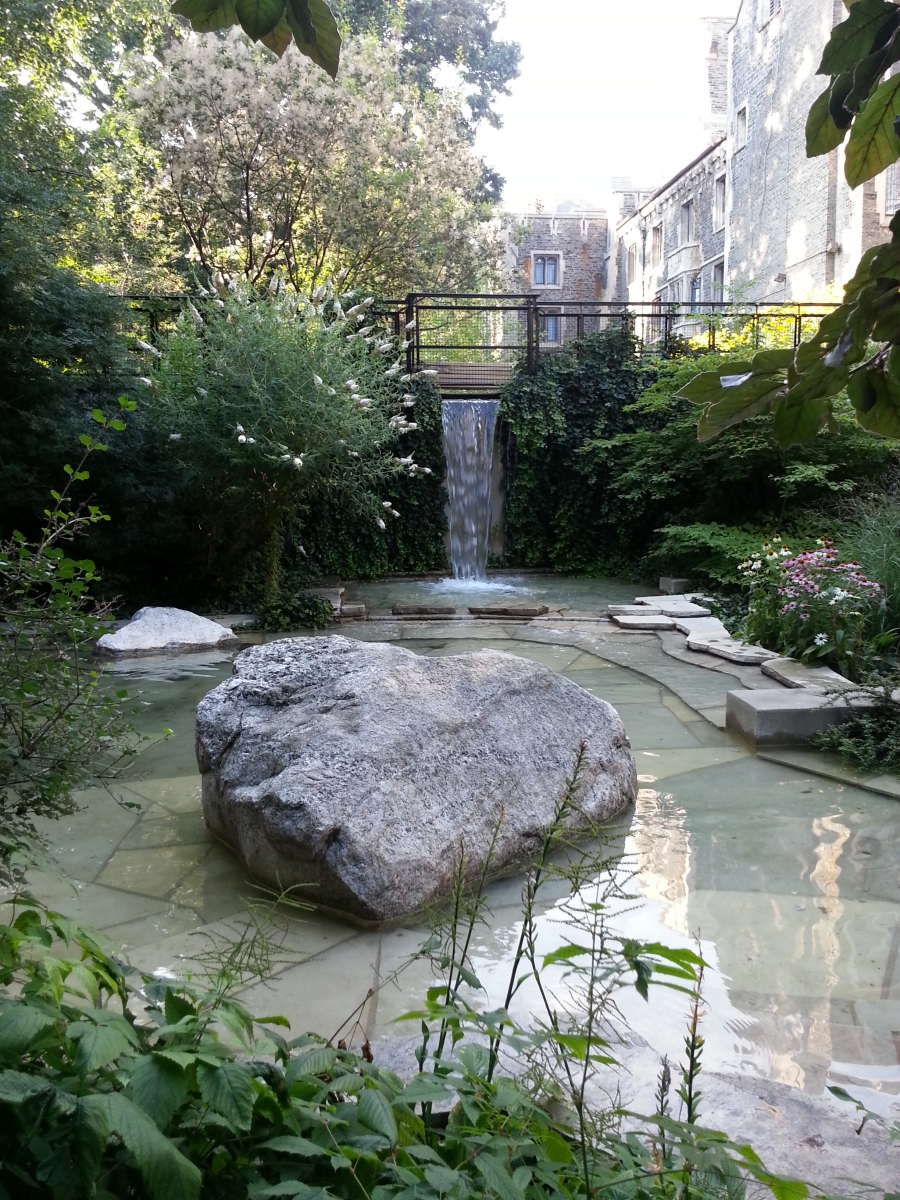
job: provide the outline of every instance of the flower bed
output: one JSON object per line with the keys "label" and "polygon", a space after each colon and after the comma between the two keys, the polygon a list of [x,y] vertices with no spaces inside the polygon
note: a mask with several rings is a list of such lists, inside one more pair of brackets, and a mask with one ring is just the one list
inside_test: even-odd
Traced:
{"label": "flower bed", "polygon": [[830,539],[818,539],[816,549],[793,555],[777,535],[740,565],[740,572],[749,589],[749,606],[745,634],[748,640],[804,662],[814,661],[831,666],[851,679],[860,680],[877,653],[870,633],[883,598],[882,585],[866,577],[856,562],[842,562]]}

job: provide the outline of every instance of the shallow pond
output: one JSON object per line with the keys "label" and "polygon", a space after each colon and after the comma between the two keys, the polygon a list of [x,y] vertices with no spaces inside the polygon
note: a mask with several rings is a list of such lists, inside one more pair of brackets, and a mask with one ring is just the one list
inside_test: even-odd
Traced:
{"label": "shallow pond", "polygon": [[[706,670],[666,655],[655,635],[622,635],[596,624],[573,629],[467,622],[416,625],[375,621],[346,627],[340,632],[365,639],[392,640],[428,655],[453,654],[486,646],[543,662],[614,705],[623,719],[637,759],[641,791],[636,807],[622,818],[628,851],[639,868],[634,885],[642,900],[619,915],[618,925],[631,935],[687,946],[697,937],[713,969],[708,980],[705,1064],[718,1070],[771,1078],[821,1095],[827,1082],[869,1088],[868,1103],[883,1109],[900,1090],[900,804],[889,797],[762,759],[718,725],[726,691],[742,684],[723,670]],[[209,838],[202,821],[193,740],[194,708],[206,691],[230,674],[230,660],[213,655],[119,663],[115,671],[132,691],[140,690],[146,730],[173,729],[172,737],[146,751],[140,776],[117,790],[129,807],[116,806],[105,793],[85,793],[80,813],[46,828],[61,871],[34,872],[32,882],[40,897],[102,932],[137,964],[148,970],[183,970],[197,953],[199,930],[222,931],[243,912],[252,888],[231,851]],[[314,913],[291,925],[285,942],[293,959],[278,967],[269,985],[251,988],[246,999],[256,1011],[284,1013],[295,1029],[332,1034],[377,981],[390,973],[426,936],[419,927],[364,932]],[[491,1005],[500,1001],[519,927],[519,878],[491,885],[492,926],[480,933],[474,956]],[[393,1018],[417,1003],[432,980],[419,963],[365,1005],[357,1035],[374,1039],[408,1033]],[[634,994],[625,1004],[628,1021],[655,1049],[678,1059],[684,1022],[685,998],[658,992],[647,1005]],[[527,580],[512,583],[526,599],[542,595],[554,606],[590,612],[635,590],[609,581]],[[438,589],[386,583],[357,589],[372,609],[386,611],[397,601],[420,602]],[[558,914],[550,900],[540,919],[551,944]],[[527,1012],[536,999],[525,989],[518,997],[518,1010]]]}

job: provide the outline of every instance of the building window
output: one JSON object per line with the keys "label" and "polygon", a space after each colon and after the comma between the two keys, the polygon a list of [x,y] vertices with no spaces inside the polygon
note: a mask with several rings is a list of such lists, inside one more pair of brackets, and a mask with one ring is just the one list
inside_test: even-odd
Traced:
{"label": "building window", "polygon": [[558,343],[560,340],[560,317],[558,313],[541,313],[541,331],[545,342],[550,343]]}
{"label": "building window", "polygon": [[663,227],[661,223],[652,226],[651,241],[651,265],[654,267],[659,267],[662,261],[663,243]]}
{"label": "building window", "polygon": [[759,22],[760,26],[764,25],[781,10],[781,0],[759,0]]}
{"label": "building window", "polygon": [[693,307],[700,303],[701,295],[701,280],[699,274],[690,280],[690,302]]}
{"label": "building window", "polygon": [[693,201],[688,201],[681,206],[680,240],[682,245],[690,243],[694,240],[694,206]]}
{"label": "building window", "polygon": [[887,168],[885,180],[885,216],[890,219],[900,207],[900,162],[894,162]]}
{"label": "building window", "polygon": [[721,175],[715,179],[714,189],[713,219],[715,228],[721,228],[725,222],[726,188],[726,175]]}
{"label": "building window", "polygon": [[626,271],[626,283],[630,284],[634,282],[637,272],[637,245],[633,244],[627,248]]}
{"label": "building window", "polygon": [[679,279],[671,280],[668,286],[668,298],[670,303],[680,303],[681,299],[681,280]]}
{"label": "building window", "polygon": [[712,273],[712,300],[717,303],[724,302],[725,284],[725,274],[724,261],[720,261],[713,264]]}
{"label": "building window", "polygon": [[533,268],[534,284],[538,286],[559,286],[559,255],[535,255]]}
{"label": "building window", "polygon": [[748,114],[747,105],[745,104],[736,110],[735,119],[735,149],[738,150],[746,146],[748,137]]}

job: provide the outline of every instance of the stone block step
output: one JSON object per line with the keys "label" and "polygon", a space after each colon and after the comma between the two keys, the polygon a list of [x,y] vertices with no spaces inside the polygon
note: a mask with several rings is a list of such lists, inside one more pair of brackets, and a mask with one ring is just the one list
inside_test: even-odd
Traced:
{"label": "stone block step", "polygon": [[608,613],[610,617],[630,615],[660,615],[661,611],[658,607],[636,603],[634,604],[612,604],[608,606]]}
{"label": "stone block step", "polygon": [[328,600],[331,604],[334,616],[339,616],[341,609],[343,597],[345,591],[344,587],[311,586],[303,589],[303,594]]}
{"label": "stone block step", "polygon": [[342,620],[365,620],[366,616],[366,607],[364,603],[342,603],[340,614]]}
{"label": "stone block step", "polygon": [[726,693],[726,724],[756,747],[800,744],[808,741],[816,734],[846,719],[852,713],[852,707],[842,700],[834,702],[820,694],[804,688],[786,689],[776,690],[739,690]]}
{"label": "stone block step", "polygon": [[660,614],[647,613],[646,615],[615,615],[611,616],[612,621],[618,626],[624,629],[637,630],[670,630],[676,628],[673,620]]}

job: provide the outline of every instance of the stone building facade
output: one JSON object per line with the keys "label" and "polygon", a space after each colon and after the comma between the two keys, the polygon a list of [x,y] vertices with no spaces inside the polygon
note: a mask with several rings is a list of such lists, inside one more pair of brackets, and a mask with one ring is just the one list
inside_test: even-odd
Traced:
{"label": "stone building facade", "polygon": [[711,143],[691,164],[647,199],[619,216],[610,257],[608,298],[624,301],[695,302],[742,300],[771,303],[830,299],[850,277],[863,250],[885,238],[885,227],[900,203],[900,175],[895,168],[853,192],[843,178],[843,147],[826,156],[808,159],[805,150],[805,118],[827,81],[815,73],[833,25],[847,14],[840,0],[741,0],[734,22],[709,21],[711,40],[708,62]]}

